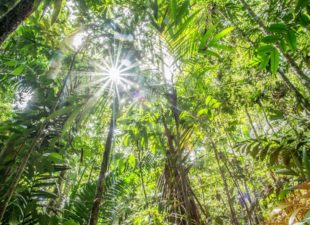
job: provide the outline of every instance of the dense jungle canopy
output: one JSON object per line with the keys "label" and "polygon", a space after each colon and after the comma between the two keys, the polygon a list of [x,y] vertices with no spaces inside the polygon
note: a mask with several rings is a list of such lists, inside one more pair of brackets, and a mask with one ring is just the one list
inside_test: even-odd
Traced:
{"label": "dense jungle canopy", "polygon": [[48,225],[227,225],[254,225],[263,224],[294,225],[310,224],[310,31],[310,0],[0,0],[0,224],[29,225],[33,224]]}

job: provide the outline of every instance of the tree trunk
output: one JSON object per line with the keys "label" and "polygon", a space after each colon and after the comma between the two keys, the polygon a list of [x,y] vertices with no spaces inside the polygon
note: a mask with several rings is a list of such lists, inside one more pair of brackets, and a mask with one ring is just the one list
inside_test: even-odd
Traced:
{"label": "tree trunk", "polygon": [[[309,91],[310,88],[310,79],[302,70],[298,65],[294,59],[287,53],[286,53],[280,48],[278,44],[275,44],[274,46],[282,55],[286,60],[287,62],[293,69],[298,76],[301,81]],[[239,0],[250,16],[259,26],[263,33],[267,35],[269,34],[269,32],[263,21],[259,18],[251,8],[246,2],[245,0]]]}
{"label": "tree trunk", "polygon": [[239,224],[237,219],[235,210],[232,203],[230,195],[226,178],[224,172],[221,167],[220,164],[220,160],[218,152],[216,147],[213,141],[211,141],[211,143],[215,156],[219,170],[223,182],[225,193],[226,193],[229,206],[231,215],[231,221],[232,225],[237,225]]}
{"label": "tree trunk", "polygon": [[264,107],[261,100],[259,98],[258,102],[258,106],[259,105],[263,113],[264,119],[265,117],[266,122],[271,130],[272,130],[272,133],[275,133],[275,129],[274,131],[273,127],[270,122],[267,115]]}
{"label": "tree trunk", "polygon": [[14,31],[15,31],[19,24],[23,21],[30,16],[33,11],[35,0],[22,0],[11,9],[7,9],[9,10],[0,20],[0,45],[4,42],[7,37]]}
{"label": "tree trunk", "polygon": [[257,137],[259,136],[253,122],[251,117],[248,111],[247,107],[245,107],[245,111],[247,116],[252,129],[254,133],[255,138],[259,138]]}
{"label": "tree trunk", "polygon": [[105,149],[103,155],[102,154],[102,159],[100,173],[98,179],[96,191],[90,216],[89,225],[96,225],[98,221],[100,206],[102,200],[102,196],[103,194],[105,177],[108,167],[109,159],[112,146],[113,135],[115,123],[114,122],[114,110],[112,110],[111,119],[108,133],[105,145]]}

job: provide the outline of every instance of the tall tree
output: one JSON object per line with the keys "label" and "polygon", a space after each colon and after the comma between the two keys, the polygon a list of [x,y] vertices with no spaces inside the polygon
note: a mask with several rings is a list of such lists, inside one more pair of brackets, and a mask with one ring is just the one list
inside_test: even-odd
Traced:
{"label": "tall tree", "polygon": [[0,18],[0,46],[10,34],[16,30],[16,29],[20,24],[22,22],[30,16],[34,9],[34,8],[36,1],[34,0],[22,0],[20,1],[16,1],[18,2],[13,8],[9,8],[7,13],[5,13],[3,17]]}
{"label": "tall tree", "polygon": [[118,107],[116,101],[115,103],[116,99],[115,97],[111,113],[111,117],[110,121],[109,128],[103,153],[101,162],[100,171],[97,183],[96,191],[90,215],[89,223],[87,224],[92,225],[96,225],[98,222],[98,220],[100,208],[101,203],[103,199],[103,189],[107,171],[108,171],[108,166],[111,153],[112,146],[115,127],[116,125],[116,119],[117,111],[116,107]]}

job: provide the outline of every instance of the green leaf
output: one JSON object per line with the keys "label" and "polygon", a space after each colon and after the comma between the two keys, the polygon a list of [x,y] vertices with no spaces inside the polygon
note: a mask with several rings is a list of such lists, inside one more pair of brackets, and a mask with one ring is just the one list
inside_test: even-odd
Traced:
{"label": "green leaf", "polygon": [[200,110],[199,110],[197,114],[198,116],[207,115],[209,114],[209,109],[202,109]]}
{"label": "green leaf", "polygon": [[251,154],[251,155],[254,159],[257,155],[260,149],[260,147],[261,143],[259,142],[258,142],[254,145],[253,146],[253,147],[250,154]]}
{"label": "green leaf", "polygon": [[51,25],[53,25],[56,21],[60,13],[62,6],[62,0],[55,0],[54,5],[54,7],[51,21]]}
{"label": "green leaf", "polygon": [[207,47],[204,45],[206,45],[209,39],[215,30],[217,26],[218,25],[213,25],[215,26],[211,26],[208,30],[203,36],[201,39],[201,43],[200,48],[202,48]]}
{"label": "green leaf", "polygon": [[288,30],[287,36],[287,40],[291,49],[294,50],[298,49],[297,48],[297,42],[295,32],[294,32],[290,30],[289,32]]}
{"label": "green leaf", "polygon": [[190,16],[181,24],[180,24],[179,28],[175,34],[173,36],[174,39],[178,38],[182,33],[188,26],[190,23],[199,12],[200,11],[197,11],[195,12]]}
{"label": "green leaf", "polygon": [[78,223],[73,220],[69,220],[64,223],[62,224],[65,225],[79,225],[79,223]]}
{"label": "green leaf", "polygon": [[243,147],[242,152],[247,153],[245,154],[250,154],[251,152],[252,146],[255,145],[255,142],[252,142],[249,144],[244,145],[244,149]]}
{"label": "green leaf", "polygon": [[275,35],[270,35],[263,37],[261,40],[262,42],[267,43],[273,43],[277,42],[280,38],[279,36]]}
{"label": "green leaf", "polygon": [[233,49],[229,46],[221,44],[215,43],[216,44],[210,43],[209,47],[213,47],[219,49],[225,50],[228,51],[232,51]]}
{"label": "green leaf", "polygon": [[212,41],[213,42],[211,43],[216,42],[227,35],[232,32],[235,28],[234,26],[230,27],[229,27],[223,30],[222,31],[215,35]]}
{"label": "green leaf", "polygon": [[32,195],[32,197],[45,198],[45,199],[48,198],[53,198],[53,199],[58,197],[57,194],[41,190],[37,191],[35,191],[31,193]]}
{"label": "green leaf", "polygon": [[268,144],[264,147],[260,153],[259,157],[261,161],[264,161],[266,157],[269,150],[269,148],[271,144],[270,143]]}
{"label": "green leaf", "polygon": [[221,103],[216,101],[213,105],[212,104],[213,109],[219,108],[221,105]]}
{"label": "green leaf", "polygon": [[153,12],[153,16],[154,16],[156,22],[158,19],[158,7],[159,9],[158,5],[158,1],[157,0],[153,1],[155,2],[151,1],[151,7]]}
{"label": "green leaf", "polygon": [[176,14],[177,8],[177,4],[176,0],[172,0],[170,1],[171,5],[170,3],[171,11],[171,13],[174,20],[176,20]]}
{"label": "green leaf", "polygon": [[64,221],[63,225],[79,225],[79,223],[78,223],[73,220],[69,220],[65,222]]}
{"label": "green leaf", "polygon": [[296,176],[297,175],[294,171],[287,169],[279,169],[275,171],[277,174],[287,175],[291,175]]}
{"label": "green leaf", "polygon": [[269,162],[269,164],[272,166],[273,165],[277,162],[278,158],[281,148],[281,146],[280,146],[276,148],[270,153]]}
{"label": "green leaf", "polygon": [[16,76],[19,75],[24,71],[25,67],[24,65],[22,65],[18,66],[15,70],[14,68],[14,71],[12,72],[14,76],[15,74]]}
{"label": "green leaf", "polygon": [[215,52],[210,50],[205,50],[207,51],[204,51],[207,55],[214,56],[218,58],[220,58],[220,55],[219,54]]}
{"label": "green leaf", "polygon": [[14,66],[19,62],[12,60],[8,61],[6,61],[5,64],[9,66]]}
{"label": "green leaf", "polygon": [[288,31],[288,27],[285,24],[281,23],[277,23],[275,24],[271,24],[268,29],[269,31],[277,33],[286,33]]}
{"label": "green leaf", "polygon": [[183,1],[183,3],[181,3],[181,6],[177,6],[176,15],[176,16],[175,20],[179,21],[183,20],[181,19],[187,16],[185,15],[188,15],[189,11],[188,9],[189,5],[189,0],[185,0],[187,1]]}
{"label": "green leaf", "polygon": [[302,170],[303,168],[302,164],[299,158],[293,153],[292,152],[292,157],[293,161],[298,168]]}
{"label": "green leaf", "polygon": [[262,46],[257,49],[257,53],[260,55],[265,55],[263,54],[270,53],[273,49],[274,47],[271,45],[265,45],[263,46]]}
{"label": "green leaf", "polygon": [[267,66],[270,59],[270,55],[267,55],[267,54],[263,56],[261,60],[260,66],[258,66],[262,69],[265,69]]}
{"label": "green leaf", "polygon": [[278,50],[275,48],[273,48],[273,49],[270,56],[271,58],[271,71],[273,75],[276,74],[277,71],[279,66],[279,56],[280,58]]}
{"label": "green leaf", "polygon": [[280,41],[280,47],[286,54],[287,50],[287,46],[286,43],[282,38]]}
{"label": "green leaf", "polygon": [[63,156],[58,153],[54,152],[50,153],[46,153],[42,155],[48,158],[46,159],[49,161],[51,161],[56,163],[63,162],[64,158],[63,160]]}
{"label": "green leaf", "polygon": [[210,105],[208,104],[212,101],[212,97],[210,95],[206,97],[205,102],[206,105]]}
{"label": "green leaf", "polygon": [[134,155],[130,155],[128,158],[128,164],[132,167],[134,168],[136,164],[135,156]]}

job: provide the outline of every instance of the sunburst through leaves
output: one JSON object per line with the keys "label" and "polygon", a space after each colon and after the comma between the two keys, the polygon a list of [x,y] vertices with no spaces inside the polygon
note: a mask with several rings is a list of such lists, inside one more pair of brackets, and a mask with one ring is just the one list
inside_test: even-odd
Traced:
{"label": "sunburst through leaves", "polygon": [[108,91],[109,95],[115,95],[119,100],[120,96],[120,93],[124,91],[128,91],[129,87],[134,85],[131,79],[131,77],[135,76],[134,69],[137,65],[136,63],[131,63],[130,58],[122,52],[122,47],[120,46],[117,50],[115,54],[110,53],[108,57],[104,59],[100,62],[94,63],[97,71],[92,75],[96,78],[93,84],[98,84],[99,88],[96,94],[100,96],[106,91]]}

